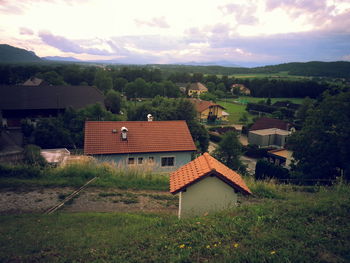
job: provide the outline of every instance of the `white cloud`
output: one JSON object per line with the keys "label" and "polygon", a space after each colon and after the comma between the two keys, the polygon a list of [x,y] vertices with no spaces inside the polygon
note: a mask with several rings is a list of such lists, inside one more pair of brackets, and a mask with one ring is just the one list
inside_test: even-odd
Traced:
{"label": "white cloud", "polygon": [[266,61],[312,59],[317,60],[347,57],[349,53],[350,17],[350,0],[312,0],[308,1],[292,0],[221,0],[214,1],[204,0],[179,0],[175,1],[153,0],[143,1],[131,0],[127,1],[115,0],[0,0],[0,22],[1,26],[0,37],[3,42],[33,50],[39,55],[57,55],[72,54],[81,57],[123,58],[138,61],[145,59],[170,63],[174,61],[184,62],[190,60],[206,61],[213,60],[262,60]]}

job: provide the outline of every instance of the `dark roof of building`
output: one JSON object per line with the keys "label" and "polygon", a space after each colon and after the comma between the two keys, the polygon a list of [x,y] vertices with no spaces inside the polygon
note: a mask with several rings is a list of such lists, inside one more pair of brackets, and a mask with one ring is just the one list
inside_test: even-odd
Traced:
{"label": "dark roof of building", "polygon": [[296,110],[301,106],[300,104],[296,104],[289,101],[278,101],[274,103],[273,106],[278,107],[283,107]]}
{"label": "dark roof of building", "polygon": [[223,164],[211,156],[207,153],[204,154],[175,171],[171,173],[170,178],[170,192],[175,194],[207,176],[212,175],[216,176],[220,179],[234,188],[246,194],[251,194],[250,188],[248,188],[240,175]]}
{"label": "dark roof of building", "polygon": [[288,131],[293,125],[290,123],[286,122],[282,120],[265,117],[262,117],[255,122],[250,129],[251,131],[255,130],[259,130],[266,129],[275,128]]}
{"label": "dark roof of building", "polygon": [[[181,120],[182,121],[96,121],[87,121],[85,124],[85,133],[84,150],[85,154],[117,154],[134,153],[157,152],[191,151],[195,151],[196,147],[194,143],[186,122]],[[122,140],[121,135],[121,127],[126,127],[128,131],[127,134],[127,140]]]}
{"label": "dark roof of building", "polygon": [[219,107],[223,109],[225,109],[224,107],[218,104],[214,103],[210,101],[207,101],[199,99],[189,99],[193,104],[197,112],[202,112],[210,107],[214,107],[215,106]]}
{"label": "dark roof of building", "polygon": [[96,88],[92,86],[0,86],[0,109],[7,110],[18,110],[41,109],[62,109],[70,107],[77,109],[82,108],[88,105],[98,103],[104,103],[104,95]]}

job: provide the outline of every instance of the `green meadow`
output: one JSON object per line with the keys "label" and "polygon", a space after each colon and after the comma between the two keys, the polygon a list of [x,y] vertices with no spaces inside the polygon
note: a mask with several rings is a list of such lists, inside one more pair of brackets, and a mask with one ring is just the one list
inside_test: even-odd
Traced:
{"label": "green meadow", "polygon": [[247,78],[251,79],[252,78],[269,78],[289,80],[295,80],[306,79],[310,79],[310,77],[293,75],[289,75],[289,72],[287,71],[279,71],[281,72],[269,73],[255,73],[239,74],[235,74],[230,77],[239,78]]}
{"label": "green meadow", "polygon": [[206,216],[183,220],[179,220],[174,216],[163,214],[131,213],[78,213],[58,212],[51,215],[29,214],[0,216],[0,262],[350,262],[350,186],[340,183],[331,187],[305,187],[286,185],[277,185],[272,182],[257,182],[252,179],[246,179],[255,196],[240,198],[242,202],[238,207]]}
{"label": "green meadow", "polygon": [[[217,103],[224,107],[229,114],[229,123],[234,124],[240,123],[239,119],[244,115],[242,114],[247,114],[248,119],[251,120],[255,116],[250,114],[246,111],[246,105],[241,102],[248,103],[257,103],[260,101],[265,101],[268,99],[266,98],[262,98],[246,96],[240,96],[239,98],[235,99],[226,99],[217,101]],[[283,101],[288,100],[292,102],[292,103],[301,104],[303,100],[303,98],[271,98],[271,102],[272,104],[278,101]]]}

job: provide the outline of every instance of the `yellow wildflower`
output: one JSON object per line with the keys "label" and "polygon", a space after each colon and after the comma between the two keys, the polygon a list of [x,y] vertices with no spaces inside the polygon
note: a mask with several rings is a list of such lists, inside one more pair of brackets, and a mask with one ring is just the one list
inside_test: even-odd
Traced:
{"label": "yellow wildflower", "polygon": [[275,251],[271,251],[271,253],[269,254],[273,255],[277,252]]}
{"label": "yellow wildflower", "polygon": [[233,246],[235,248],[236,248],[240,245],[238,243],[234,243]]}
{"label": "yellow wildflower", "polygon": [[185,244],[182,244],[178,247],[180,248],[184,248],[185,246]]}
{"label": "yellow wildflower", "polygon": [[210,245],[208,245],[205,247],[209,249],[210,247]]}

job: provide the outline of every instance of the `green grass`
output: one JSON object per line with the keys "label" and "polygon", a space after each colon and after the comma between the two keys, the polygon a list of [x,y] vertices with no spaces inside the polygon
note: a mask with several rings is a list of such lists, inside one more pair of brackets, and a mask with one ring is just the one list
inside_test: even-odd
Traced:
{"label": "green grass", "polygon": [[251,203],[215,214],[179,221],[176,217],[163,214],[89,213],[59,213],[51,215],[0,215],[0,262],[253,262],[350,262],[350,252],[350,186],[342,184],[330,188],[319,187],[312,193],[295,186],[283,185],[275,185],[271,182],[257,182],[246,180],[251,188],[269,189],[282,198],[253,198]]}
{"label": "green grass", "polygon": [[218,101],[217,103],[222,106],[227,110],[224,110],[230,114],[228,118],[229,123],[233,123],[235,124],[240,123],[239,120],[243,115],[245,113],[246,113],[248,117],[252,117],[252,115],[248,113],[245,109],[246,109],[246,105],[236,104],[231,103],[227,100],[225,101]]}
{"label": "green grass", "polygon": [[[250,123],[255,116],[256,115],[249,114],[246,110],[246,105],[235,103],[236,101],[240,100],[248,102],[256,103],[260,101],[265,101],[268,99],[266,98],[261,98],[246,96],[240,96],[239,99],[227,99],[218,101],[217,103],[224,107],[225,107],[226,111],[230,114],[228,118],[230,124],[236,124],[240,123],[239,119],[244,115],[242,114],[247,114]],[[292,102],[297,104],[301,104],[303,100],[303,98],[271,98],[271,103],[275,103],[277,101],[283,101],[288,100]]]}
{"label": "green grass", "polygon": [[90,179],[96,176],[99,178],[88,186],[93,186],[111,188],[146,190],[155,190],[168,191],[169,183],[168,175],[164,174],[156,174],[150,170],[130,169],[118,167],[112,164],[91,162],[83,162],[56,168],[45,168],[40,175],[27,177],[23,176],[13,177],[0,176],[0,188],[15,187],[23,187],[42,186],[46,187],[61,186],[66,186],[79,187],[85,184]]}
{"label": "green grass", "polygon": [[[303,102],[304,98],[271,98],[271,102],[272,104],[278,101],[284,101],[288,100],[292,102],[293,103],[297,104],[301,104]],[[266,98],[262,98],[246,96],[240,96],[239,98],[240,100],[244,100],[248,102],[256,103],[262,100],[265,101],[268,99]],[[232,100],[236,100],[238,99],[234,99]]]}
{"label": "green grass", "polygon": [[232,75],[232,77],[237,78],[271,78],[282,79],[295,80],[306,79],[310,79],[310,77],[303,76],[289,75],[288,71],[280,71],[282,72],[274,73],[254,73],[240,74],[236,74]]}

